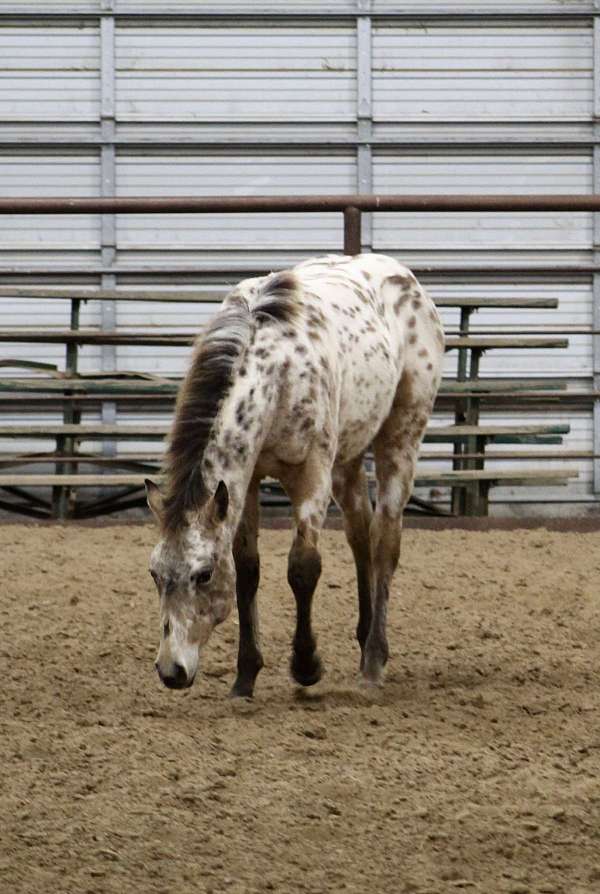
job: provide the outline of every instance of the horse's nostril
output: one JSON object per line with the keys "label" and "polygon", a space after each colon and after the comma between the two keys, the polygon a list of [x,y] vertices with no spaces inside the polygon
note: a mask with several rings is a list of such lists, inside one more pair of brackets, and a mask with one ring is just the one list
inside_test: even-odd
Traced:
{"label": "horse's nostril", "polygon": [[176,681],[176,686],[183,686],[187,684],[187,674],[184,668],[175,662],[174,667],[174,677]]}
{"label": "horse's nostril", "polygon": [[179,689],[187,687],[189,683],[186,671],[182,666],[176,663],[174,664],[172,673],[167,675],[162,673],[160,666],[156,663],[157,670],[160,678],[164,685],[168,688],[175,689]]}

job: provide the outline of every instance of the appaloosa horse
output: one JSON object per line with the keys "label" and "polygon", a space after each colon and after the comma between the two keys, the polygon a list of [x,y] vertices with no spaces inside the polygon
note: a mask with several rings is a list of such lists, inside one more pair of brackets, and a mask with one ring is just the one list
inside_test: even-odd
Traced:
{"label": "appaloosa horse", "polygon": [[[439,385],[445,340],[436,308],[410,271],[391,258],[373,253],[353,257],[332,256],[310,260],[284,272],[243,281],[226,297],[220,310],[199,339],[179,395],[166,457],[164,494],[152,481],[146,481],[148,502],[159,523],[162,537],[151,556],[150,571],[159,591],[162,632],[156,666],[162,682],[173,689],[192,685],[199,664],[199,653],[216,625],[228,618],[236,592],[239,615],[239,655],[233,696],[251,696],[263,660],[260,652],[256,595],[259,582],[259,558],[257,549],[259,482],[265,475],[278,479],[291,499],[296,528],[288,563],[288,580],[295,597],[297,617],[291,662],[292,677],[304,687],[319,681],[323,672],[311,626],[311,603],[321,570],[318,540],[332,494],[343,513],[345,529],[356,563],[359,610],[357,636],[361,650],[361,670],[366,681],[379,683],[388,655],[386,616],[390,582],[398,562],[403,510],[411,492],[419,447]],[[377,484],[376,509],[372,510],[362,460],[368,446],[373,445]]]}

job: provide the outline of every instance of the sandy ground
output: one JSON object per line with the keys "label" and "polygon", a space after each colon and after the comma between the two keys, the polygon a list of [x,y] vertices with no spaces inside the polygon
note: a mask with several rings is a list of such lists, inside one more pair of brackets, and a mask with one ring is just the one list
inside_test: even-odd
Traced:
{"label": "sandy ground", "polygon": [[406,531],[390,616],[391,659],[385,688],[371,695],[356,684],[354,569],[341,532],[324,533],[324,571],[317,600],[316,625],[328,676],[302,698],[288,680],[287,667],[294,603],[284,583],[289,531],[263,531],[261,610],[266,667],[259,678],[255,702],[231,703],[227,697],[235,663],[236,625],[233,618],[215,634],[204,660],[204,674],[188,692],[161,689],[152,665],[157,639],[157,607],[146,563],[155,533],[150,526],[86,528],[12,525],[2,527],[0,770],[0,891],[13,894],[79,892],[215,892],[330,892],[418,894],[461,891],[577,894],[600,891],[600,534],[532,531]]}

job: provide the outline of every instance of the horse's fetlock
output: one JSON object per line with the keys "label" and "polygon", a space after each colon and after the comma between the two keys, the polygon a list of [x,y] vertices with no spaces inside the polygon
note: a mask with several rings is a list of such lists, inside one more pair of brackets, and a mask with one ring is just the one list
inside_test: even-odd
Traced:
{"label": "horse's fetlock", "polygon": [[363,651],[366,644],[370,628],[370,624],[359,620],[356,630],[356,637],[358,642],[360,646]]}
{"label": "horse's fetlock", "polygon": [[364,662],[365,674],[369,669],[373,671],[377,668],[382,669],[387,663],[389,659],[389,647],[386,639],[382,637],[373,637],[369,636],[364,649]]}

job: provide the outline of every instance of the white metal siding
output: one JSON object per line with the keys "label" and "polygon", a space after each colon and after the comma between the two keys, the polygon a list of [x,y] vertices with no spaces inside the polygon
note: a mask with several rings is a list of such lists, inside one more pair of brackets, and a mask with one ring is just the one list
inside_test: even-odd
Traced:
{"label": "white metal siding", "polygon": [[[396,13],[400,11],[406,14],[413,14],[417,17],[431,12],[471,14],[475,12],[481,12],[484,18],[486,13],[492,14],[501,11],[511,13],[522,13],[525,7],[527,11],[535,14],[554,13],[591,13],[594,0],[527,0],[526,4],[523,0],[414,0],[400,4],[395,0],[372,0],[372,8],[374,13]],[[130,0],[121,0],[121,2],[130,2]]]}
{"label": "white metal siding", "polygon": [[418,119],[474,121],[508,119],[574,119],[591,116],[593,85],[593,39],[591,25],[582,23],[549,26],[509,24],[447,25],[428,23],[400,27],[378,26],[373,30],[374,78],[373,82],[374,114],[375,119],[411,120]]}
{"label": "white metal siding", "polygon": [[0,120],[25,121],[72,121],[97,119],[100,111],[99,60],[99,36],[97,27],[88,24],[55,26],[44,23],[37,27],[22,25],[16,26],[0,23]]}
{"label": "white metal siding", "polygon": [[[85,153],[43,154],[39,152],[26,154],[9,150],[0,153],[0,195],[5,196],[96,196],[100,194],[100,170],[98,153]],[[21,259],[28,255],[38,261],[43,252],[48,259],[51,253],[59,253],[62,260],[66,257],[74,258],[82,252],[97,252],[100,246],[100,219],[98,215],[0,215],[0,257],[4,260],[8,258]]]}
{"label": "white metal siding", "polygon": [[[448,152],[378,154],[374,161],[374,191],[382,193],[476,194],[480,193],[509,194],[592,193],[592,159],[590,150],[579,153],[521,154],[498,150],[492,153]],[[374,245],[384,251],[427,252],[433,261],[436,252],[504,252],[509,259],[525,251],[548,252],[586,252],[592,248],[592,213],[539,213],[499,214],[471,213],[409,214],[378,213],[374,217]]]}
{"label": "white metal siding", "polygon": [[119,119],[239,121],[274,120],[343,120],[353,117],[355,97],[355,39],[351,28],[262,27],[219,27],[205,28],[187,25],[183,27],[119,27],[117,34],[117,108]]}
{"label": "white metal siding", "polygon": [[[352,192],[355,187],[354,160],[350,155],[296,154],[279,155],[246,153],[187,155],[180,153],[167,156],[128,155],[117,160],[117,194],[122,195],[272,195]],[[286,248],[303,251],[339,249],[342,240],[340,215],[320,214],[277,215],[273,214],[239,215],[235,214],[179,215],[122,215],[119,219],[117,243],[120,251],[137,250],[194,250],[204,255],[227,250],[238,250],[263,252]]]}

